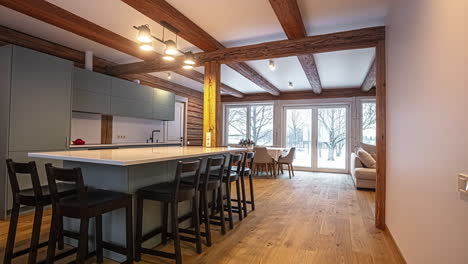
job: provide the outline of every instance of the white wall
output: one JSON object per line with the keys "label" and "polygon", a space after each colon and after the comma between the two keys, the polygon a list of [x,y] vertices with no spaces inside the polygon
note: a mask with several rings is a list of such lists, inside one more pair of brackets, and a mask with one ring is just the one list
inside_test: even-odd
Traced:
{"label": "white wall", "polygon": [[466,47],[468,39],[468,0],[395,0],[388,18],[387,37],[387,104],[388,135],[387,224],[408,263],[413,264],[468,263],[468,198],[461,196],[457,191],[457,173],[468,172],[468,54]]}

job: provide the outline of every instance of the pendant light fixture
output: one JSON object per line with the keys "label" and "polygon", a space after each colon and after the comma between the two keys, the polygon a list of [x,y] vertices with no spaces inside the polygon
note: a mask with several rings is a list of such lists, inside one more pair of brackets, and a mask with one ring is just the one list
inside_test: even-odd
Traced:
{"label": "pendant light fixture", "polygon": [[[182,51],[177,48],[177,42],[178,34],[179,30],[174,27],[166,22],[163,21],[160,23],[163,28],[162,39],[151,35],[151,31],[148,25],[134,26],[134,28],[138,30],[137,39],[140,45],[140,49],[147,51],[154,51],[153,40],[156,40],[164,45],[163,54],[162,59],[166,61],[175,61],[175,56],[181,54],[185,55],[183,62],[182,69],[192,69],[196,63],[194,55],[191,51],[185,52]],[[170,39],[166,40],[165,37],[165,30],[167,29],[173,33],[175,33],[175,41]]]}

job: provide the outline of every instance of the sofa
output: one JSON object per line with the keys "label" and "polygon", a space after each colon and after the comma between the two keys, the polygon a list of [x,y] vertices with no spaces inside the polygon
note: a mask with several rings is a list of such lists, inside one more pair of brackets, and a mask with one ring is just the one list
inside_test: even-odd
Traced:
{"label": "sofa", "polygon": [[[377,173],[376,168],[366,168],[358,156],[355,151],[351,155],[350,167],[351,171],[351,175],[355,185],[357,189],[375,189],[376,183],[376,179]],[[376,146],[368,145],[362,143],[360,147],[371,154],[376,153]]]}

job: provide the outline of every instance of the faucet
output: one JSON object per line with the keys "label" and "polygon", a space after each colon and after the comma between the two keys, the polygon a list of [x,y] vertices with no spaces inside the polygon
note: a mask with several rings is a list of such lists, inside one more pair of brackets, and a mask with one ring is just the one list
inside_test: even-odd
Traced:
{"label": "faucet", "polygon": [[[153,129],[152,134],[150,138],[151,142],[154,143],[155,143],[155,139],[154,134],[155,132],[160,133],[160,130],[154,130]],[[159,139],[156,139],[156,143],[158,143]]]}

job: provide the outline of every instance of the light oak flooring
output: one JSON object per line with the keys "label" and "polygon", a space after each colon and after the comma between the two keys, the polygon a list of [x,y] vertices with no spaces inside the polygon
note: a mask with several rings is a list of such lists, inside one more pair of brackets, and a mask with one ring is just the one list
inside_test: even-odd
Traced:
{"label": "light oak flooring", "polygon": [[[203,254],[197,255],[194,251],[194,245],[183,241],[183,263],[220,263],[233,264],[266,263],[270,264],[279,263],[318,263],[322,264],[351,263],[405,263],[400,258],[397,249],[388,233],[374,228],[374,191],[356,191],[349,175],[305,172],[296,172],[296,176],[291,180],[285,175],[281,175],[276,179],[264,177],[256,177],[254,182],[257,206],[257,210],[251,213],[240,223],[236,222],[234,230],[228,232],[226,236],[220,236],[218,227],[213,227],[214,243],[211,248],[204,247]],[[27,245],[32,224],[31,214],[22,216],[18,230],[17,248],[23,248]],[[2,261],[8,227],[8,221],[0,221],[0,256]],[[174,263],[173,261],[146,255],[143,256],[142,264],[166,263]],[[46,234],[50,220],[50,211],[46,211],[43,240],[47,239]],[[27,257],[25,256],[14,260],[14,263],[26,263]],[[41,250],[40,259],[44,256],[44,250]],[[88,263],[95,263],[94,257]],[[104,263],[114,263],[108,259]],[[172,250],[170,243],[166,248]],[[72,260],[67,258],[63,263]]]}

